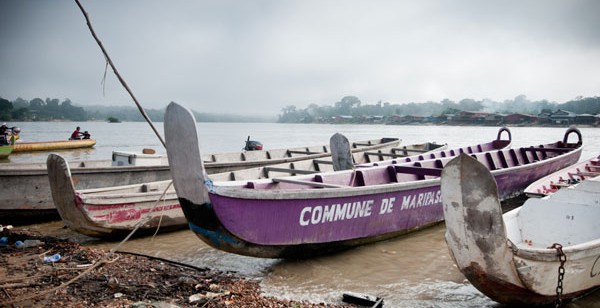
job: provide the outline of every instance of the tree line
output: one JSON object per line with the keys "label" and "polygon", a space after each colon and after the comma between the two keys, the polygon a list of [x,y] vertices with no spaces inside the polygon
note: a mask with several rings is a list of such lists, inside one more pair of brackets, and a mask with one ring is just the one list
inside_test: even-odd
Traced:
{"label": "tree line", "polygon": [[0,121],[41,121],[58,120],[81,121],[87,119],[87,115],[84,109],[81,107],[74,106],[70,99],[66,99],[61,102],[59,99],[46,98],[46,101],[39,98],[35,98],[30,101],[18,98],[12,102],[0,97]]}
{"label": "tree line", "polygon": [[[55,98],[47,98],[43,100],[40,98],[35,98],[29,101],[19,98],[12,101],[0,97],[0,121],[84,121],[124,121],[129,122],[146,121],[139,111],[136,107],[130,106],[98,106],[100,105],[82,107],[76,106],[68,98],[61,101]],[[202,122],[273,122],[277,119],[273,117],[249,116],[208,113],[201,113],[193,111],[197,121]],[[165,108],[160,109],[145,109],[146,114],[154,122],[162,122],[164,119]]]}
{"label": "tree line", "polygon": [[339,101],[329,106],[322,106],[311,104],[305,108],[298,108],[294,105],[286,106],[278,117],[278,123],[309,123],[326,121],[332,117],[345,116],[380,116],[384,117],[397,115],[426,116],[451,114],[461,111],[497,113],[508,114],[519,113],[535,115],[542,113],[551,113],[559,109],[573,112],[579,114],[600,114],[600,97],[579,97],[564,103],[550,102],[546,100],[531,101],[524,95],[520,95],[512,99],[499,102],[488,99],[479,100],[471,99],[464,99],[457,102],[447,99],[437,102],[430,101],[421,103],[394,104],[380,101],[374,104],[363,104],[357,96],[345,96]]}
{"label": "tree line", "polygon": [[[449,114],[461,111],[500,113],[508,114],[519,113],[536,115],[544,112],[550,113],[559,109],[570,111],[579,114],[600,114],[600,97],[578,97],[564,103],[550,102],[546,100],[531,101],[523,94],[512,99],[499,102],[488,99],[479,100],[471,99],[464,99],[457,102],[447,99],[437,102],[430,101],[421,103],[394,104],[380,101],[374,104],[363,104],[357,96],[346,96],[332,105],[321,106],[312,104],[305,108],[299,108],[293,105],[284,107],[276,119],[268,116],[248,116],[193,112],[198,122],[271,122],[275,121],[283,123],[307,123],[318,122],[338,116],[385,116],[403,115],[424,116]],[[130,106],[89,106],[85,108],[74,105],[72,101],[67,98],[62,101],[56,98],[35,98],[29,101],[19,97],[12,101],[0,97],[0,121],[105,121],[110,118],[122,121],[145,121],[137,108]],[[165,109],[162,109],[144,109],[150,119],[155,122],[163,122]]]}

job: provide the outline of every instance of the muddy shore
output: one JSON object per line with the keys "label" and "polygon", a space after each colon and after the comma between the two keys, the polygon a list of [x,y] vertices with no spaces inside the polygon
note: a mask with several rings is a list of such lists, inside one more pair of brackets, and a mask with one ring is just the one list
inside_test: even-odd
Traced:
{"label": "muddy shore", "polygon": [[111,254],[107,251],[85,247],[67,240],[33,234],[21,230],[11,229],[4,229],[0,234],[0,307],[7,307],[217,307],[358,307],[341,302],[335,305],[320,303],[299,302],[262,296],[259,283],[239,276],[233,272],[221,272],[206,268],[199,268],[154,258],[121,253]]}

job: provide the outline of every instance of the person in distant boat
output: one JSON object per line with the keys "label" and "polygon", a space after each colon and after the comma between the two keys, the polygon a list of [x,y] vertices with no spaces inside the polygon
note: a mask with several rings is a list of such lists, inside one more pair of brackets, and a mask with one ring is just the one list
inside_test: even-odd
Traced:
{"label": "person in distant boat", "polygon": [[90,139],[91,134],[89,133],[87,132],[89,131],[85,131],[82,133],[83,139]]}
{"label": "person in distant boat", "polygon": [[73,133],[72,133],[70,138],[68,139],[71,140],[80,140],[81,138],[80,136],[84,134],[80,132],[80,128],[79,125]]}
{"label": "person in distant boat", "polygon": [[0,145],[7,145],[9,144],[8,140],[8,127],[6,123],[3,123],[0,127]]}

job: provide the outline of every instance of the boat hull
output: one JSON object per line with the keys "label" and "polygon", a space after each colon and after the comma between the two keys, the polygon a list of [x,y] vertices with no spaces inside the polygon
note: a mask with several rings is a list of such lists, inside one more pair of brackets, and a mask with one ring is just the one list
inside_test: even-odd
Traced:
{"label": "boat hull", "polygon": [[0,146],[0,159],[6,159],[9,157],[13,150],[13,146],[11,145],[8,145],[4,146]]}
{"label": "boat hull", "polygon": [[[219,187],[209,193],[210,203],[196,205],[180,198],[180,202],[192,229],[200,238],[213,247],[235,253],[257,257],[282,258],[303,258],[347,248],[356,245],[369,243],[387,239],[436,224],[444,220],[439,178],[405,183],[393,183],[376,188],[362,187],[323,189],[318,198],[310,198],[311,190],[282,191],[275,195],[248,192],[237,188]],[[536,163],[509,170],[492,171],[499,186],[502,200],[517,196],[533,180],[577,161],[579,157],[576,152],[550,163]],[[275,254],[272,247],[278,247]]]}
{"label": "boat hull", "polygon": [[152,183],[83,190],[75,190],[68,164],[59,154],[49,154],[47,161],[51,190],[54,203],[65,225],[75,231],[89,236],[100,237],[114,237],[128,234],[135,229],[137,235],[153,232],[160,230],[164,231],[184,228],[187,225],[170,180]]}
{"label": "boat hull", "polygon": [[264,258],[276,258],[299,259],[338,252],[346,250],[362,245],[393,238],[440,222],[436,217],[430,218],[430,221],[421,225],[409,228],[373,236],[326,242],[315,242],[292,244],[269,244],[267,245],[250,242],[239,237],[231,233],[221,222],[216,216],[212,208],[211,204],[205,204],[197,205],[192,203],[185,199],[180,198],[179,201],[188,220],[189,227],[199,238],[207,244],[217,249],[228,252],[248,256]]}
{"label": "boat hull", "polygon": [[[181,205],[192,230],[204,241],[215,248],[247,256],[277,258],[302,258],[330,252],[361,243],[370,243],[443,221],[443,212],[440,194],[440,174],[450,157],[331,172],[253,180],[213,182],[205,170],[197,141],[198,137],[193,113],[172,102],[167,109],[165,120],[165,132],[169,162],[173,170],[174,182]],[[569,145],[566,141],[532,147],[469,154],[484,162],[501,186],[500,199],[508,198],[520,193],[532,181],[576,162],[581,154],[581,136],[578,143]],[[568,130],[564,140],[572,131]]]}
{"label": "boat hull", "polygon": [[[9,223],[14,224],[28,221],[33,218],[41,218],[54,219],[58,217],[52,198],[46,163],[15,163],[13,164],[4,164],[0,170],[0,182],[11,189],[0,190],[0,223]],[[145,183],[171,179],[167,158],[163,156],[158,165],[142,166],[113,166],[111,160],[101,160],[73,162],[69,164],[75,189],[79,190],[103,187],[128,185],[135,183]],[[257,167],[279,163],[289,163],[302,161],[308,159],[322,158],[330,155],[329,146],[322,145],[299,148],[233,153],[210,154],[202,158],[206,161],[206,169],[209,174],[228,172],[246,168]],[[384,151],[398,146],[400,141],[396,138],[382,138],[352,142],[352,151],[357,156],[363,151]]]}
{"label": "boat hull", "polygon": [[[561,280],[560,300],[567,301],[583,295],[600,286],[600,231],[594,218],[598,216],[597,201],[582,205],[579,198],[571,198],[569,202],[552,200],[562,191],[548,198],[527,200],[523,206],[503,215],[499,197],[500,184],[484,166],[465,156],[461,156],[447,166],[442,175],[442,194],[447,231],[445,237],[452,256],[458,268],[475,287],[493,300],[506,305],[549,305],[557,302],[560,261],[560,251],[564,252],[564,276]],[[562,243],[560,250],[556,249],[554,243]]]}
{"label": "boat hull", "polygon": [[71,149],[90,148],[96,144],[96,140],[92,139],[83,139],[79,140],[61,140],[53,141],[31,142],[15,142],[13,152],[16,153],[42,151],[65,150]]}

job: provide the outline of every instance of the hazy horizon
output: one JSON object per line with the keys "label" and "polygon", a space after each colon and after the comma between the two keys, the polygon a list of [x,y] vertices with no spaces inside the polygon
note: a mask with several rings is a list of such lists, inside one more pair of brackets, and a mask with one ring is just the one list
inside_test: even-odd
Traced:
{"label": "hazy horizon", "polygon": [[[97,34],[122,75],[144,108],[161,109],[172,101],[199,112],[228,114],[274,116],[289,104],[303,109],[311,104],[331,105],[346,96],[356,96],[365,104],[374,104],[379,101],[397,104],[466,99],[504,101],[522,95],[533,101],[542,99],[562,103],[580,96],[588,97],[597,96],[600,88],[600,19],[595,16],[600,10],[600,2],[592,0],[521,1],[485,2],[470,0],[450,1],[346,1],[336,0],[314,1],[170,1],[82,1]],[[0,96],[6,99],[68,98],[81,107],[96,105],[132,106],[133,102],[109,68],[104,88],[102,84],[105,67],[103,55],[93,39],[75,2],[70,0],[44,1],[5,0],[0,3]]]}

